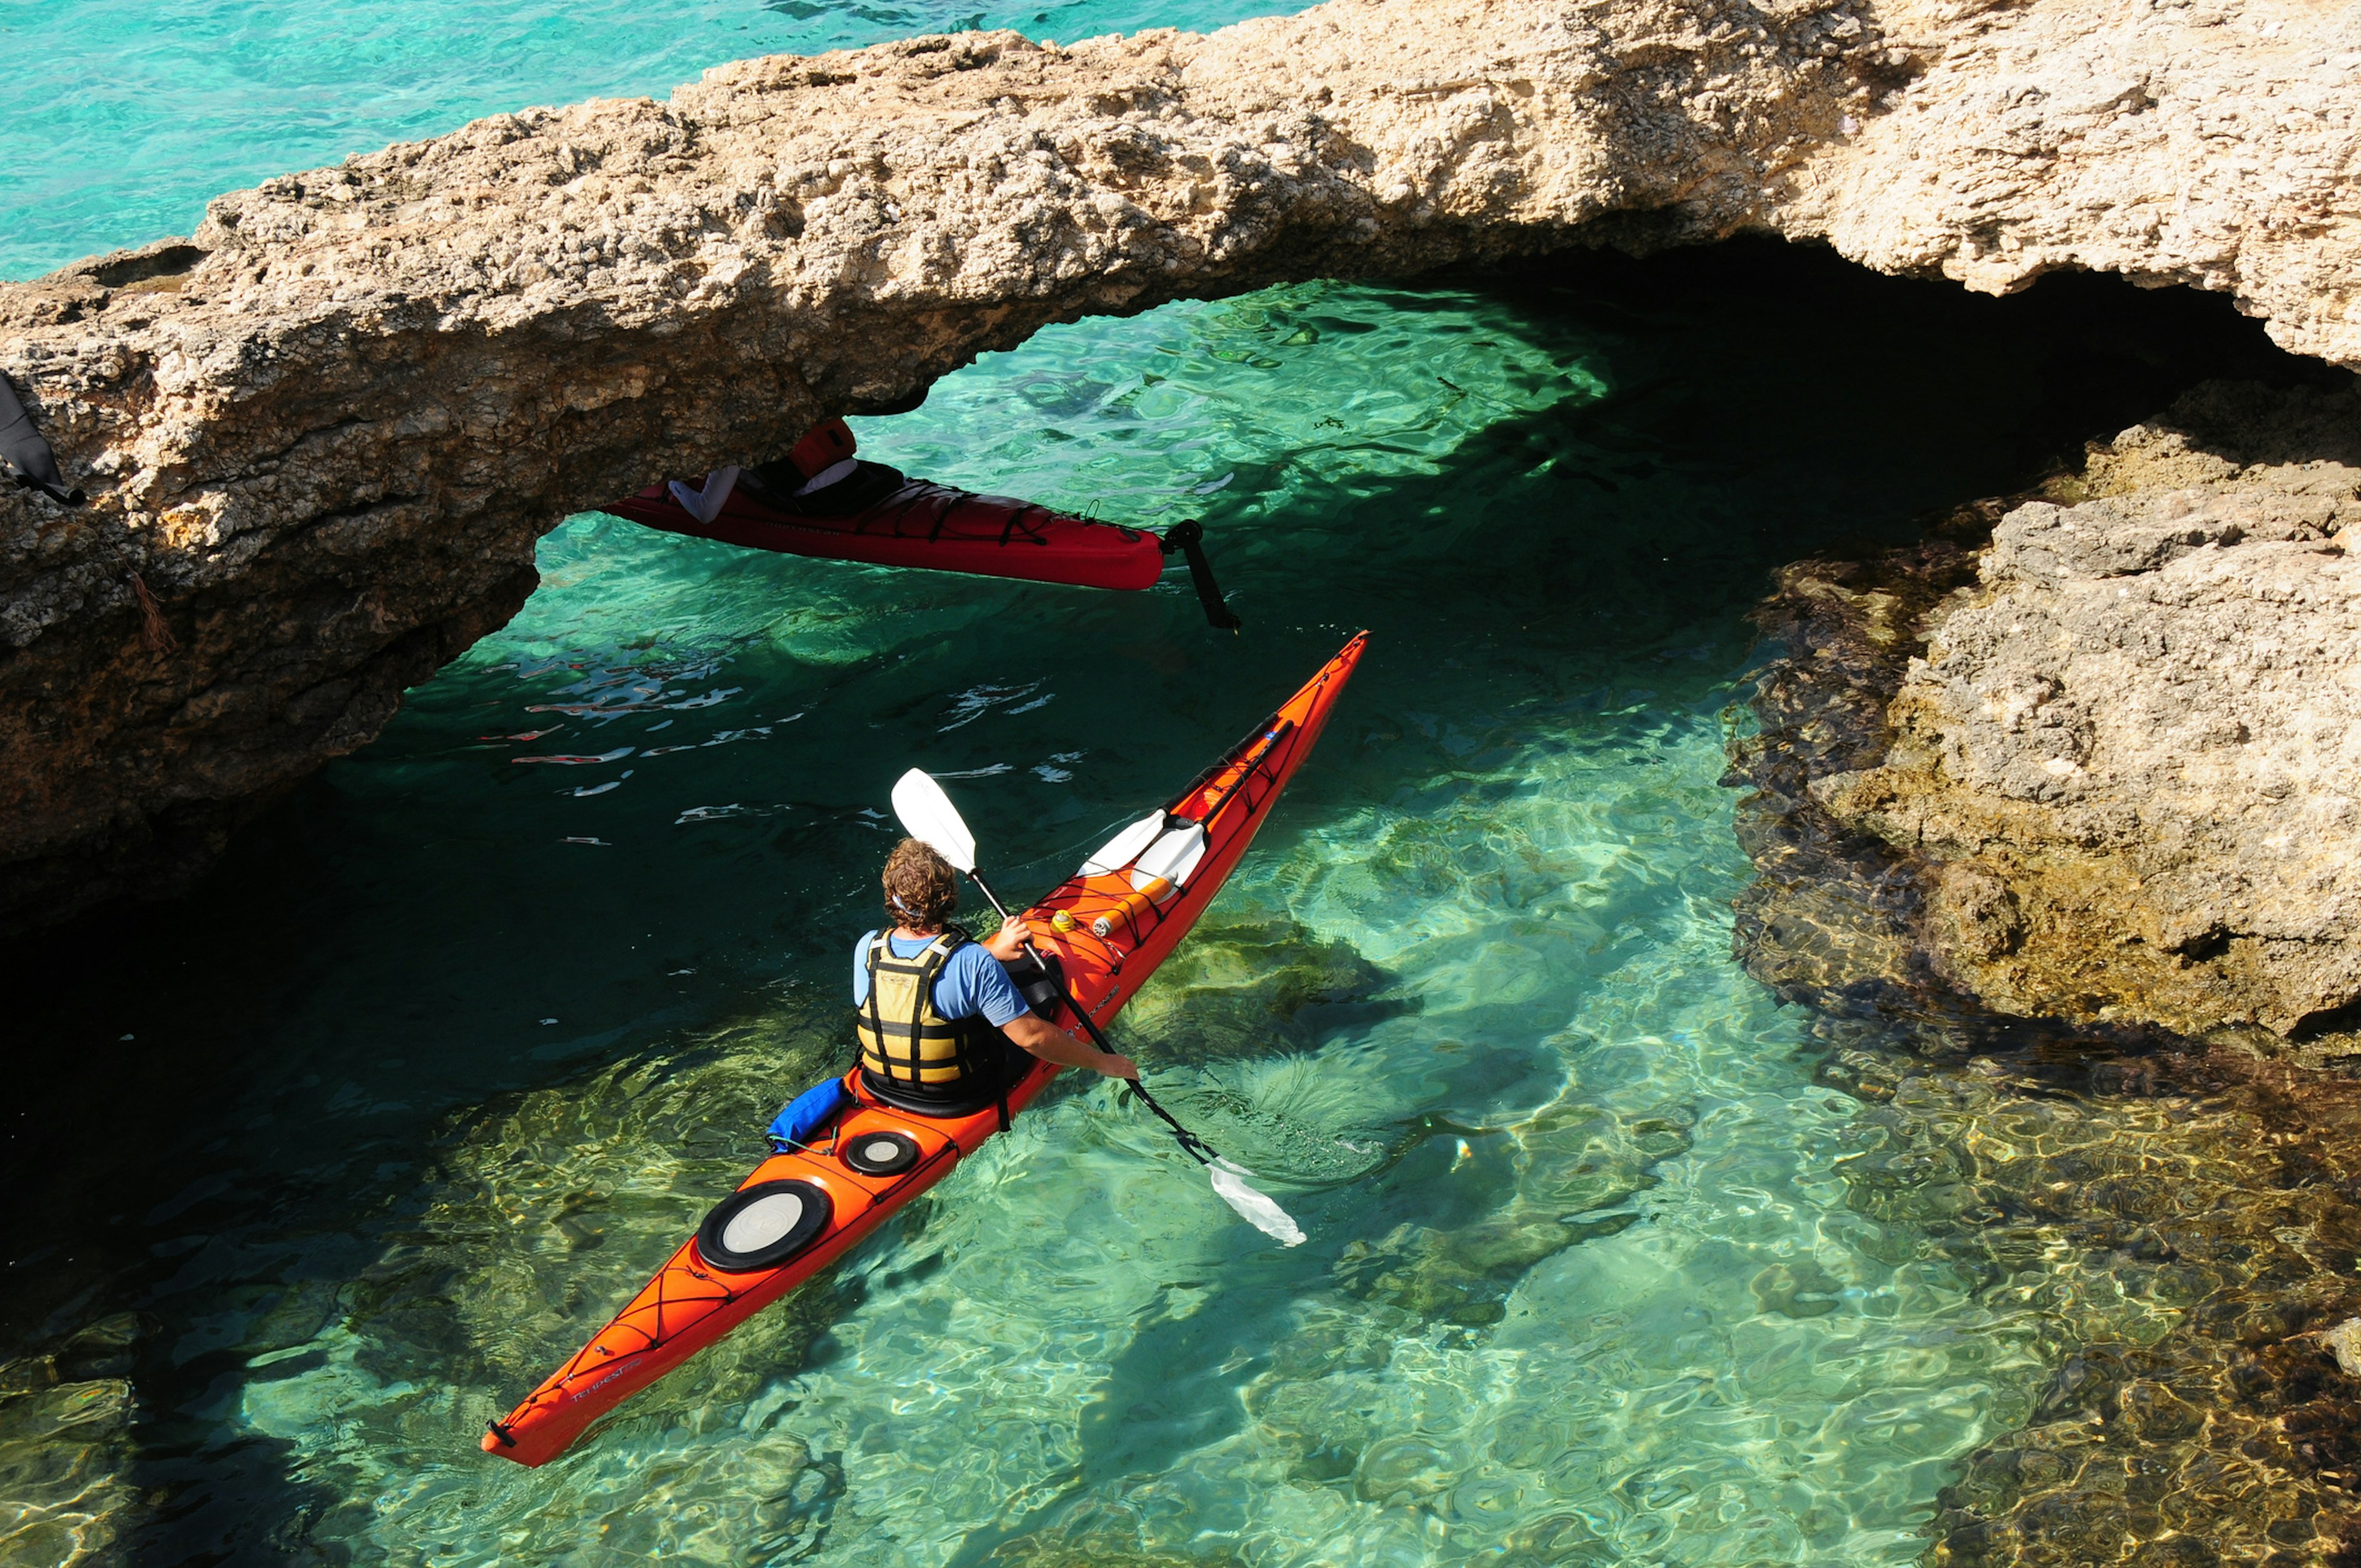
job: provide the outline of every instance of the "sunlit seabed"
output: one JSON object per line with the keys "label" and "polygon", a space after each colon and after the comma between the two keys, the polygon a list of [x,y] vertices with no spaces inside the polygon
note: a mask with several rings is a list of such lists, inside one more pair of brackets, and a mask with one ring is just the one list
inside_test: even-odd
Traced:
{"label": "sunlit seabed", "polygon": [[[1489,293],[1307,286],[1059,329],[941,382],[919,414],[861,424],[873,453],[922,475],[1146,522],[1202,514],[1248,633],[1209,635],[1183,583],[1122,597],[779,560],[578,518],[543,543],[544,587],[515,622],[419,691],[386,737],[282,806],[124,971],[27,1026],[27,1058],[63,1065],[39,1109],[66,1128],[23,1179],[1,1304],[30,1345],[0,1367],[0,1560],[821,1563],[1880,1563],[1913,1559],[1957,1456],[2020,1419],[2064,1344],[2155,1342],[2196,1286],[2023,1223],[1993,1245],[1957,1223],[1971,1142],[1994,1191],[2038,1163],[2236,1194],[2245,1124],[2164,1101],[2092,1107],[1973,1073],[1899,1084],[1874,1112],[1815,1085],[1799,1031],[1730,962],[1728,900],[1744,875],[1719,775],[1763,571],[1832,537],[2012,484],[2057,435],[2031,413],[2059,380],[2058,344],[1894,285],[1748,289],[1707,268],[1672,300],[1570,281]],[[747,1168],[770,1110],[840,1058],[843,949],[868,919],[890,778],[914,762],[953,779],[1008,887],[1046,884],[1111,825],[1163,796],[1361,625],[1377,642],[1331,733],[1204,927],[1132,1008],[1126,1034],[1187,1118],[1261,1172],[1312,1237],[1283,1252],[1235,1221],[1148,1123],[1097,1087],[1058,1094],[849,1261],[673,1376],[556,1465],[530,1475],[477,1454],[476,1432],[594,1329]],[[215,192],[525,104],[665,90],[719,60],[987,25],[1065,39],[1159,24],[1208,27],[1276,7],[1225,0],[1087,0],[1060,5],[486,0],[64,0],[0,14],[20,88],[0,100],[1,188],[0,277],[191,228]]]}
{"label": "sunlit seabed", "polygon": [[[226,931],[217,957],[91,1009],[163,1075],[202,1060],[151,1138],[89,1146],[86,1188],[137,1221],[72,1246],[85,1294],[33,1302],[139,1372],[137,1389],[93,1374],[0,1433],[27,1547],[121,1531],[148,1559],[307,1549],[373,1562],[1122,1562],[1899,1563],[1914,1558],[1955,1459],[2019,1417],[2055,1341],[2055,1299],[1989,1293],[1900,1219],[1866,1219],[1840,1172],[1860,1147],[1857,1104],[1815,1085],[1799,1029],[1731,962],[1729,901],[1746,873],[1721,784],[1763,572],[1825,538],[1999,483],[2026,356],[1984,341],[1981,385],[1777,315],[1739,291],[1667,305],[1592,288],[1400,291],[1319,284],[1058,329],[945,380],[919,413],[861,425],[873,454],[929,476],[1134,519],[1201,513],[1247,632],[1210,633],[1183,580],[1127,597],[781,559],[577,518],[543,543],[544,587],[515,621],[418,691],[386,736],[258,827],[206,894]],[[558,1464],[530,1475],[478,1455],[475,1435],[601,1322],[752,1163],[769,1112],[841,1058],[844,951],[869,919],[891,778],[914,762],[952,779],[1001,883],[1038,888],[1204,762],[1363,625],[1374,645],[1328,736],[1202,928],[1134,1006],[1127,1033],[1183,1114],[1262,1174],[1312,1238],[1285,1252],[1235,1221],[1149,1123],[1097,1086],[1056,1095],[849,1261],[638,1400]],[[1910,1148],[1879,1173],[1909,1190]]]}

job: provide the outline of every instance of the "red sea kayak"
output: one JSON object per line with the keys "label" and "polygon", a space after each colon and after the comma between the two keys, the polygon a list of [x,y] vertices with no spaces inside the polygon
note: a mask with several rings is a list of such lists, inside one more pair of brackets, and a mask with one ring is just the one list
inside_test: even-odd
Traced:
{"label": "red sea kayak", "polygon": [[[609,1324],[481,1439],[482,1450],[532,1467],[561,1455],[591,1423],[837,1260],[903,1205],[940,1180],[1000,1128],[996,1105],[958,1117],[926,1117],[884,1104],[865,1091],[855,1070],[843,1080],[853,1102],[804,1147],[766,1159]],[[1035,943],[1060,965],[1068,996],[1104,1026],[1191,930],[1247,848],[1276,798],[1311,751],[1366,647],[1366,633],[1357,636],[1276,712],[1159,812],[1132,826],[1024,914]],[[774,1262],[734,1271],[709,1261],[706,1234],[730,1234],[714,1222],[771,1204]],[[1005,1102],[1012,1115],[1029,1104],[1060,1069],[1038,1060],[1010,1087]],[[1180,862],[1158,858],[1168,844],[1202,844]],[[1051,1017],[1080,1038],[1085,1028],[1063,1005]],[[1146,872],[1150,864],[1176,870],[1177,882]]]}
{"label": "red sea kayak", "polygon": [[1154,585],[1165,568],[1165,541],[1154,532],[1071,516],[1012,498],[979,495],[927,481],[906,480],[874,503],[843,517],[775,511],[741,489],[733,491],[711,523],[700,521],[678,503],[661,482],[604,510],[658,530],[778,553],[1121,590],[1140,590]]}

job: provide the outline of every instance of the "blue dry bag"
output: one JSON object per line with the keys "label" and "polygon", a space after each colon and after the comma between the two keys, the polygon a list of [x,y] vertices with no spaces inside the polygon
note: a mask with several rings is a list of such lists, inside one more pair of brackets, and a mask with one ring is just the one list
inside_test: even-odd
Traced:
{"label": "blue dry bag", "polygon": [[807,1143],[814,1133],[838,1116],[852,1099],[840,1079],[831,1078],[802,1093],[780,1111],[766,1130],[775,1150]]}

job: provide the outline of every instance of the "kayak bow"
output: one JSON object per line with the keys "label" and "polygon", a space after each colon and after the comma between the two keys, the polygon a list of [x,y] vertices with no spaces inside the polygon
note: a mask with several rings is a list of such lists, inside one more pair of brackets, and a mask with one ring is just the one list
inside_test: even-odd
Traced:
{"label": "kayak bow", "polygon": [[[614,1319],[480,1440],[483,1451],[533,1467],[561,1455],[591,1423],[842,1256],[903,1205],[941,1179],[1000,1128],[996,1105],[958,1117],[924,1117],[880,1103],[862,1088],[857,1069],[843,1080],[854,1102],[808,1146],[765,1159]],[[1359,634],[1290,699],[1157,814],[1126,829],[1022,916],[1036,946],[1057,961],[1071,1003],[1103,1026],[1136,992],[1202,915],[1315,742],[1367,644]],[[1060,1069],[1038,1059],[1010,1087],[1005,1103],[1013,1115],[1030,1103]],[[1053,1001],[1051,1018],[1080,1037],[1087,1026]]]}

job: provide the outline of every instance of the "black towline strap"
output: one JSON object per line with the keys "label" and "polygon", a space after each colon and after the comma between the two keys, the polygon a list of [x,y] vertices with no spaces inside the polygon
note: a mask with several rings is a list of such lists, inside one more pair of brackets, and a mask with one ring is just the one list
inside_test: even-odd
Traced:
{"label": "black towline strap", "polygon": [[[1181,801],[1202,792],[1215,778],[1257,747],[1274,740],[1275,732],[1292,729],[1291,722],[1283,725],[1279,712],[1274,710],[1217,760],[1202,770],[1174,798]],[[1213,813],[1210,810],[1195,821],[1207,822]]]}

